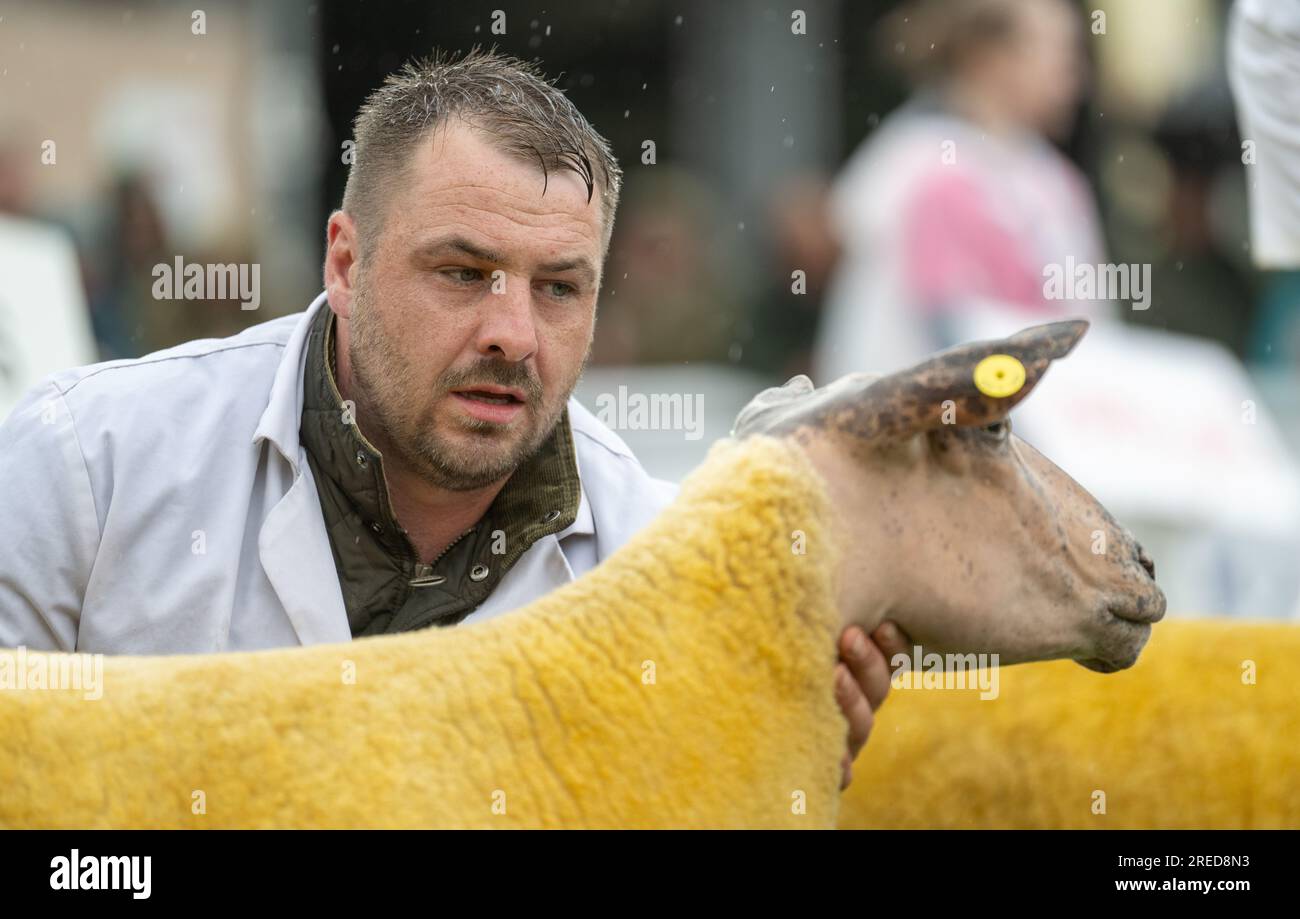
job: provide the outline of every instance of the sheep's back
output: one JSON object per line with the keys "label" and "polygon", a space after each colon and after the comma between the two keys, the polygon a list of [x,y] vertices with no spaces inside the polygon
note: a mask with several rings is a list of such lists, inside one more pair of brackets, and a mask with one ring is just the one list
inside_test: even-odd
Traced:
{"label": "sheep's back", "polygon": [[1152,638],[1135,667],[1116,674],[1097,674],[1067,661],[1002,668],[998,698],[982,702],[974,689],[894,689],[881,710],[842,807],[841,828],[1300,828],[1300,625],[1172,619],[1154,626]]}

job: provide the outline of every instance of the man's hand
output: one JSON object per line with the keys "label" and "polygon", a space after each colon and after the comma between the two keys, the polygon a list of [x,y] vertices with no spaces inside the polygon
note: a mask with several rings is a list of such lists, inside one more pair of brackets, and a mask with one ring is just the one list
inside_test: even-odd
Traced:
{"label": "man's hand", "polygon": [[884,701],[890,688],[890,672],[888,662],[896,653],[908,654],[909,641],[906,635],[892,622],[886,621],[877,628],[869,641],[862,628],[855,626],[846,627],[840,638],[840,662],[837,666],[835,687],[836,699],[849,723],[848,748],[843,761],[842,790],[850,784],[852,776],[852,763],[867,741],[874,722],[874,713]]}

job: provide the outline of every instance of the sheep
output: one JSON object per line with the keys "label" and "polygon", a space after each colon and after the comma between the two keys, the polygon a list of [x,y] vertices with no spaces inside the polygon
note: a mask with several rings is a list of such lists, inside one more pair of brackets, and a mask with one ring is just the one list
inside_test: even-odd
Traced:
{"label": "sheep", "polygon": [[1011,668],[1000,674],[997,699],[982,702],[974,691],[930,691],[899,686],[878,714],[871,742],[843,799],[841,828],[1119,828],[1209,829],[1300,828],[1300,672],[1300,625],[1193,618],[1163,623],[1134,668],[1104,679],[1062,662]]}
{"label": "sheep", "polygon": [[[467,626],[310,647],[232,654],[103,660],[102,699],[66,689],[0,690],[0,827],[834,827],[838,818],[840,767],[847,725],[832,695],[836,637],[848,622],[872,630],[886,615],[929,649],[993,652],[1006,663],[1066,657],[1099,672],[1133,664],[1165,607],[1148,558],[1093,498],[1008,430],[1006,414],[1079,339],[1087,323],[1071,321],[1030,328],[1009,338],[951,349],[913,369],[877,380],[855,375],[816,391],[804,377],[759,396],[683,485],[675,503],[602,565],[563,588],[505,617]],[[977,375],[992,357],[1024,374],[1017,386],[990,394]],[[28,670],[65,666],[64,655],[26,653]],[[1108,536],[1105,554],[1091,552],[1098,531]]]}

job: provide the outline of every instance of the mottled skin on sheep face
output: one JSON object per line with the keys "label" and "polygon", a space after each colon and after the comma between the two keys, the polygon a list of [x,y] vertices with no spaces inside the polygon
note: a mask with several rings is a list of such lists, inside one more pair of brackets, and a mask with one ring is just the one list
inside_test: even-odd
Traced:
{"label": "mottled skin on sheep face", "polygon": [[[838,576],[842,620],[872,630],[885,618],[897,622],[924,651],[998,653],[1001,663],[1066,658],[1103,673],[1133,665],[1167,606],[1150,557],[1093,496],[1010,429],[1009,411],[1030,393],[1051,364],[1069,353],[1089,327],[1083,319],[1029,327],[1007,338],[967,344],[944,351],[910,369],[889,375],[851,374],[817,390],[805,375],[758,395],[739,415],[733,434],[739,439],[756,433],[789,438],[803,447],[824,478],[834,506],[845,555]],[[974,384],[975,366],[995,354],[1012,355],[1025,367],[1025,384],[1004,399],[987,395]]]}

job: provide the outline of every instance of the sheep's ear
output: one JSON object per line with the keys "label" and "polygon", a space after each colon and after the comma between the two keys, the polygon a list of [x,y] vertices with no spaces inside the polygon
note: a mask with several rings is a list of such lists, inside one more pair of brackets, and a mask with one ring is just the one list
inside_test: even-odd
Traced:
{"label": "sheep's ear", "polygon": [[859,412],[860,419],[872,418],[870,437],[902,437],[947,425],[982,426],[1004,419],[1013,407],[1028,396],[1053,361],[1070,353],[1090,325],[1085,319],[1061,321],[1030,327],[1006,338],[965,344],[943,351],[913,368],[878,379],[865,390],[867,412]]}
{"label": "sheep's ear", "polygon": [[1027,328],[1007,338],[961,345],[938,354],[911,369],[882,377],[864,373],[851,373],[818,390],[807,377],[795,376],[783,386],[765,390],[741,410],[731,435],[739,439],[754,434],[784,435],[804,429],[830,429],[864,440],[900,438],[946,425],[983,426],[1000,420],[1033,389],[1052,361],[1069,353],[1088,328],[1087,320],[1068,320]]}

